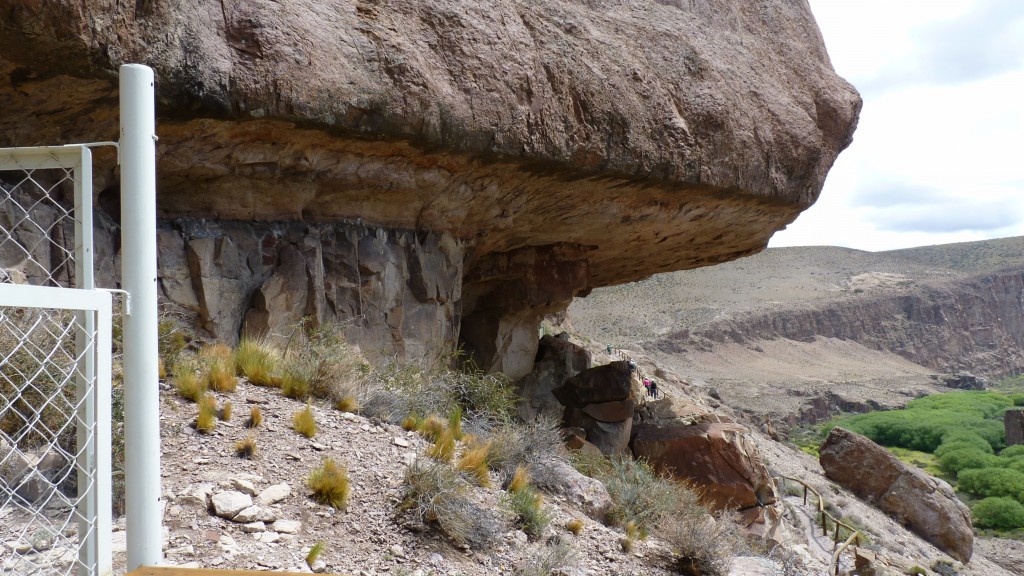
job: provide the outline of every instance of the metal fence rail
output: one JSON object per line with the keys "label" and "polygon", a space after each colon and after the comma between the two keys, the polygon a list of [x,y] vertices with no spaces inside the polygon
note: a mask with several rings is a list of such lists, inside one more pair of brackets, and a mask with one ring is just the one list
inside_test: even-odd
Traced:
{"label": "metal fence rail", "polygon": [[103,576],[110,573],[110,295],[94,290],[92,232],[91,153],[83,146],[0,149],[0,574],[29,574]]}

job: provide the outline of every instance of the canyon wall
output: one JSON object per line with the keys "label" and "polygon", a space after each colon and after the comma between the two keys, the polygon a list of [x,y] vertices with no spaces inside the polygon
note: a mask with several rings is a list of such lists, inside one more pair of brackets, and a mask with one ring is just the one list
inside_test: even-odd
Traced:
{"label": "canyon wall", "polygon": [[[367,347],[422,358],[461,339],[486,368],[522,376],[533,362],[538,319],[597,287],[641,279],[654,273],[709,265],[761,251],[771,236],[814,202],[837,155],[851,142],[861,102],[855,90],[835,74],[806,1],[556,0],[358,0],[187,0],[176,2],[97,0],[12,0],[0,8],[0,146],[23,146],[117,139],[117,65],[139,61],[156,69],[158,105],[158,209],[161,220],[161,286],[164,298],[194,315],[208,336],[233,341],[242,330],[275,329],[300,316],[351,321],[354,338]],[[113,152],[96,150],[95,184],[111,237],[116,237],[120,191]]]}
{"label": "canyon wall", "polygon": [[825,302],[806,307],[796,307],[738,315],[732,319],[714,322],[696,329],[677,332],[651,343],[664,352],[716,342],[750,343],[760,340],[783,338],[800,341],[812,341],[818,337],[852,340],[873,349],[894,352],[907,359],[940,372],[972,371],[990,378],[1019,373],[1024,365],[1024,272],[1017,270],[1007,271],[939,282],[924,283],[911,290],[891,291],[873,295],[859,295],[840,302]]}

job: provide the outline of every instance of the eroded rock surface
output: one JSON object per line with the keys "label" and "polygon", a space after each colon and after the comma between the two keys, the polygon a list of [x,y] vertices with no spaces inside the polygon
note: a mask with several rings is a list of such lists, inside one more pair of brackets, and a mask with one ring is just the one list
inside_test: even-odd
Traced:
{"label": "eroded rock surface", "polygon": [[[713,3],[628,0],[621,2],[418,0],[324,4],[315,0],[255,1],[120,2],[113,0],[15,0],[0,7],[0,75],[11,80],[0,88],[0,145],[31,145],[115,139],[117,132],[116,67],[123,62],[143,62],[156,68],[159,105],[159,209],[161,217],[280,222],[282,226],[351,223],[409,234],[419,231],[456,238],[463,252],[458,279],[464,284],[461,322],[442,328],[453,341],[460,328],[485,366],[519,376],[528,372],[535,349],[526,339],[541,314],[556,311],[596,286],[632,281],[657,272],[710,265],[760,251],[770,236],[815,201],[836,155],[850,143],[861,100],[833,71],[807,3],[782,0]],[[260,285],[252,324],[274,326],[286,308],[293,316],[325,303],[302,279],[317,280],[308,245],[300,244]],[[195,264],[232,256],[223,239],[196,244],[177,270],[183,282],[212,287],[195,297],[212,300],[221,282],[231,294],[265,263],[239,277],[217,278]],[[97,150],[96,177],[101,202],[118,194],[112,152]],[[204,319],[216,331],[237,321],[232,314]],[[226,298],[221,307],[245,314],[252,303]],[[408,334],[390,317],[383,325]]]}
{"label": "eroded rock surface", "polygon": [[937,547],[961,562],[968,562],[973,552],[973,535],[970,511],[955,495],[951,487],[944,481],[931,477],[918,469],[905,465],[883,448],[862,435],[837,427],[831,432],[820,450],[820,463],[828,477],[888,514]]}
{"label": "eroded rock surface", "polygon": [[632,443],[633,452],[637,458],[645,458],[657,470],[695,483],[706,490],[707,497],[719,508],[738,510],[759,508],[773,504],[777,498],[773,481],[750,439],[747,428],[737,424],[706,422],[691,424],[665,422],[657,424],[638,424]]}
{"label": "eroded rock surface", "polygon": [[523,377],[517,384],[519,391],[519,414],[524,420],[529,421],[546,412],[561,414],[563,407],[552,393],[553,389],[559,387],[569,378],[591,367],[591,353],[584,348],[570,341],[566,332],[556,335],[545,335],[539,340],[537,352],[531,373]]}

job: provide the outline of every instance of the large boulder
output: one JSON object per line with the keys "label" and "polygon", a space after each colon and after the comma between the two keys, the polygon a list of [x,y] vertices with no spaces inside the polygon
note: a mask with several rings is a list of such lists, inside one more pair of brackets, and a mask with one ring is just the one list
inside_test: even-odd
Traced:
{"label": "large boulder", "polygon": [[590,404],[622,401],[630,398],[632,390],[632,376],[627,361],[616,361],[605,365],[597,366],[581,372],[565,381],[563,385],[551,390],[554,395],[563,406],[583,407]]}
{"label": "large boulder", "polygon": [[820,462],[827,476],[831,479],[891,516],[929,542],[961,562],[969,562],[973,551],[973,533],[969,508],[958,499],[948,484],[900,461],[885,449],[863,436],[836,426],[830,433],[820,450]]}
{"label": "large boulder", "polygon": [[569,341],[567,332],[556,335],[545,335],[541,338],[531,373],[521,378],[517,384],[520,400],[518,406],[520,416],[527,421],[532,420],[545,411],[561,415],[563,407],[551,391],[564,384],[567,379],[591,367],[591,355],[589,351]]}
{"label": "large boulder", "polygon": [[[10,80],[0,87],[0,147],[111,140],[118,133],[116,69],[123,62],[141,62],[153,67],[157,75],[159,216],[166,226],[181,218],[308,225],[350,225],[379,231],[388,251],[343,253],[344,283],[317,283],[321,266],[303,250],[308,283],[271,280],[254,303],[248,301],[271,275],[268,261],[238,258],[254,268],[219,282],[215,275],[249,238],[236,228],[230,238],[196,243],[187,278],[175,269],[167,297],[187,307],[219,309],[201,318],[213,331],[237,330],[250,309],[253,329],[274,329],[300,310],[358,310],[366,348],[391,348],[429,355],[433,347],[418,344],[440,334],[449,346],[459,334],[484,368],[521,376],[530,372],[540,315],[557,311],[595,287],[638,280],[659,272],[709,265],[752,254],[814,202],[836,157],[851,141],[861,103],[856,91],[834,73],[808,3],[785,0],[698,2],[637,0],[572,2],[561,0],[389,0],[339,3],[328,11],[320,0],[230,1],[11,0],[0,7],[0,73]],[[431,280],[418,281],[415,262],[393,250],[399,236],[420,233],[453,236],[465,250],[455,269],[462,294],[456,314],[445,302],[408,308],[398,300],[411,282],[416,303],[431,304]],[[94,173],[100,205],[117,206],[116,154],[97,148]],[[365,285],[348,283],[349,272],[365,267],[385,276]],[[397,268],[402,273],[395,286],[387,275]],[[325,269],[335,255],[322,253]],[[282,290],[306,292],[289,298]]]}
{"label": "large boulder", "polygon": [[580,428],[585,431],[586,440],[598,448],[606,456],[630,455],[629,443],[633,424],[632,415],[623,420],[608,422],[599,420],[592,417],[579,408],[566,406],[564,423],[568,426]]}
{"label": "large boulder", "polygon": [[774,483],[753,444],[746,428],[738,424],[708,422],[690,425],[670,422],[661,424],[642,423],[637,426],[632,443],[632,450],[636,457],[646,459],[657,471],[693,482],[706,490],[707,496],[717,508],[742,510],[771,505],[777,500]]}
{"label": "large boulder", "polygon": [[1008,446],[1024,444],[1024,410],[1009,410],[1004,413],[1004,424],[1006,443]]}

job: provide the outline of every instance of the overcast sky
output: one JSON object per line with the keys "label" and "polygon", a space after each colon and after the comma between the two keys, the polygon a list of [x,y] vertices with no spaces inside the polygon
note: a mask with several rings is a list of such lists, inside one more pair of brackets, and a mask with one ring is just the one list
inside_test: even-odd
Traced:
{"label": "overcast sky", "polygon": [[842,153],[829,174],[819,202],[771,240],[771,246],[810,245],[836,245],[874,251],[924,245],[1024,235],[1024,0],[810,0],[836,71],[858,88],[865,102],[852,146]]}

